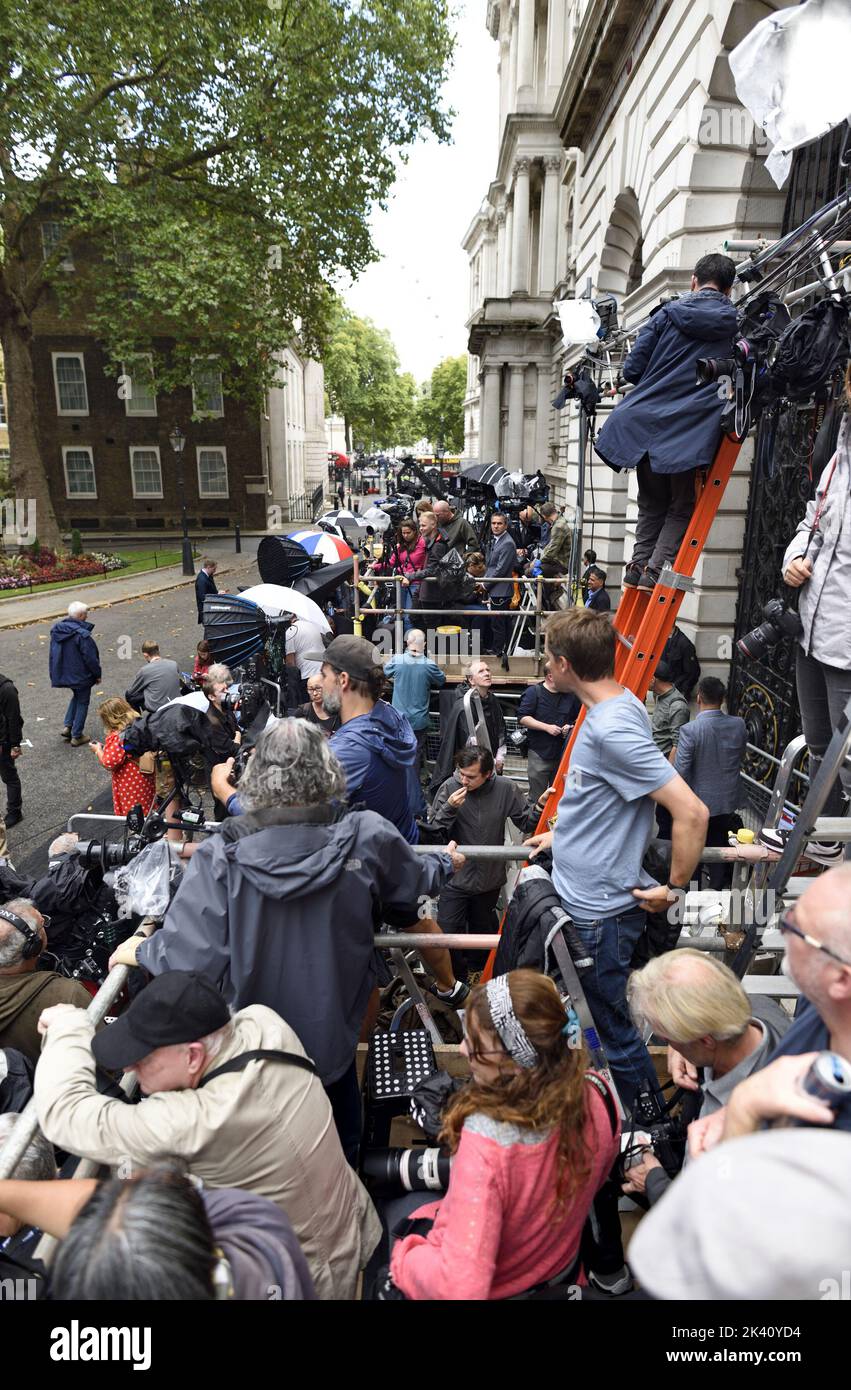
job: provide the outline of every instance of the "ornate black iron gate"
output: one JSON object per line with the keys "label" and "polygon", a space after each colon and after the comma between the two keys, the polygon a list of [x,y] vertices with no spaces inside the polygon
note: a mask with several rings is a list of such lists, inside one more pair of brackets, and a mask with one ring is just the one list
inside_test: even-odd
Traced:
{"label": "ornate black iron gate", "polygon": [[[825,407],[809,405],[790,407],[780,419],[774,448],[775,476],[771,479],[753,474],[751,481],[735,628],[736,639],[760,623],[763,604],[781,589],[780,565],[783,553],[813,493],[810,462],[815,435]],[[795,644],[783,641],[769,651],[764,661],[749,661],[734,646],[730,679],[730,709],[747,721],[749,742],[777,759],[789,741],[801,730],[795,686]],[[783,234],[792,230],[842,190],[849,171],[842,166],[842,151],[848,128],[845,124],[819,141],[797,153],[784,213]],[[774,764],[750,753],[743,770],[768,788],[773,780]],[[812,278],[808,271],[801,281]]]}

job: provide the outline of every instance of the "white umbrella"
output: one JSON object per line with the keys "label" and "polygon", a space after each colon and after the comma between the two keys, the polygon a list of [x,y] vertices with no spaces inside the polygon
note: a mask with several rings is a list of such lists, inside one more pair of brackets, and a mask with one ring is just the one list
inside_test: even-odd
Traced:
{"label": "white umbrella", "polygon": [[297,617],[313,623],[321,632],[331,632],[330,624],[318,604],[308,597],[291,588],[273,584],[258,584],[242,591],[239,596],[254,603],[269,616],[275,617],[285,613],[292,613]]}

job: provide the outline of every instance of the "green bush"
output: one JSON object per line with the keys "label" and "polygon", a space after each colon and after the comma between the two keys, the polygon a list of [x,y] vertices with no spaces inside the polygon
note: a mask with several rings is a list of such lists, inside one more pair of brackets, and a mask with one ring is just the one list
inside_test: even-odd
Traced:
{"label": "green bush", "polygon": [[74,528],[71,533],[71,556],[77,556],[83,554],[83,546],[79,529]]}

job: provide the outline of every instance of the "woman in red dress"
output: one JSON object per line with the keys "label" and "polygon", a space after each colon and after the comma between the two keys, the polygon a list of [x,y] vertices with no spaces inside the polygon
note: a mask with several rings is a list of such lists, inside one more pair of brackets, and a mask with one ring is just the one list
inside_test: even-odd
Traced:
{"label": "woman in red dress", "polygon": [[125,816],[135,805],[140,804],[145,815],[150,811],[155,792],[155,775],[141,772],[137,760],[126,752],[123,745],[122,733],[138,715],[122,697],[109,697],[100,706],[98,712],[106,730],[106,736],[103,745],[94,741],[91,745],[102,766],[111,772],[114,810],[116,815]]}

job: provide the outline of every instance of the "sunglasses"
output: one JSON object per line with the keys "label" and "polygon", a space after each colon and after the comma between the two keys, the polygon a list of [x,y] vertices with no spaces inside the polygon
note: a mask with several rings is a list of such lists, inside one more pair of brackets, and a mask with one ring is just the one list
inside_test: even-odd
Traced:
{"label": "sunglasses", "polygon": [[839,964],[851,968],[851,961],[846,959],[818,940],[805,932],[791,921],[791,910],[783,914],[778,923],[778,928],[782,933],[787,932],[797,937],[813,948],[823,953]]}

